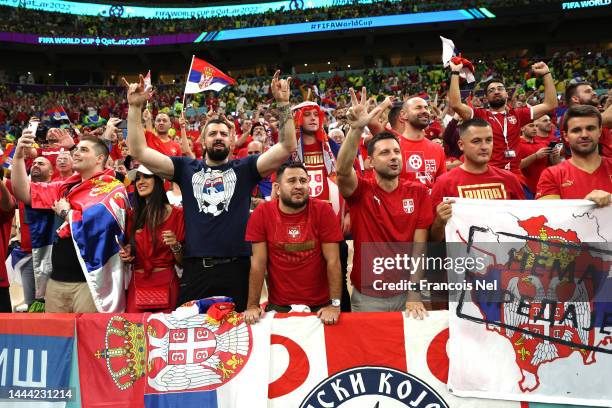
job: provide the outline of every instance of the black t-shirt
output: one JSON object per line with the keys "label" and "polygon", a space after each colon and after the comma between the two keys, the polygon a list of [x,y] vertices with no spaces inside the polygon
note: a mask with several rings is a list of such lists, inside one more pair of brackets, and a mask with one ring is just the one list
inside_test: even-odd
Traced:
{"label": "black t-shirt", "polygon": [[244,240],[250,211],[251,193],[256,184],[262,179],[256,165],[259,155],[253,155],[237,160],[233,160],[221,166],[208,167],[204,161],[175,156],[171,157],[174,167],[174,181],[181,187],[185,224],[185,257],[247,257],[251,255],[251,245]]}
{"label": "black t-shirt", "polygon": [[64,282],[85,282],[86,280],[77,256],[73,241],[71,237],[66,238],[58,238],[56,242],[53,244],[51,262],[52,260],[52,269],[51,278],[54,280]]}

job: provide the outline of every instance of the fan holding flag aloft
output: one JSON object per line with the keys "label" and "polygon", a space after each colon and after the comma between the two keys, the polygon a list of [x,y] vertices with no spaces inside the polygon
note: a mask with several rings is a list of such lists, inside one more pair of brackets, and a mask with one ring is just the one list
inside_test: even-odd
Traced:
{"label": "fan holding flag aloft", "polygon": [[237,82],[232,78],[228,76],[214,66],[203,60],[193,56],[190,68],[188,74],[184,94],[194,94],[209,90],[212,90],[218,92],[226,86],[229,85],[233,85]]}

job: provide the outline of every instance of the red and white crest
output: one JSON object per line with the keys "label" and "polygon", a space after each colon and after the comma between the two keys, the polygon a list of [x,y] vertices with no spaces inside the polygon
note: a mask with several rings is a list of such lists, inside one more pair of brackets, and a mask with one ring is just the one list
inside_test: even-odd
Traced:
{"label": "red and white crest", "polygon": [[217,321],[206,315],[198,315],[185,319],[179,319],[169,314],[154,314],[149,317],[147,330],[148,340],[148,363],[147,382],[149,387],[158,392],[189,390],[205,391],[215,389],[234,378],[247,363],[252,349],[252,336],[250,327],[244,322],[244,317],[240,314],[231,311],[222,321]]}
{"label": "red and white crest", "polygon": [[512,116],[508,116],[508,122],[514,125],[515,124],[517,123],[517,120],[515,116],[511,115]]}
{"label": "red and white crest", "polygon": [[287,235],[289,240],[292,241],[299,240],[302,234],[301,233],[301,226],[299,225],[295,225],[293,226],[288,226],[287,229]]}
{"label": "red and white crest", "polygon": [[317,197],[323,193],[325,180],[324,177],[323,170],[309,170],[308,175],[309,173],[309,193],[311,197]]}
{"label": "red and white crest", "polygon": [[208,67],[206,67],[202,73],[202,75],[198,85],[200,89],[204,89],[208,87],[212,82],[213,78],[214,80],[213,74],[214,74],[213,70]]}
{"label": "red and white crest", "polygon": [[403,208],[405,212],[405,213],[409,214],[413,213],[414,209],[414,200],[412,199],[403,199]]}

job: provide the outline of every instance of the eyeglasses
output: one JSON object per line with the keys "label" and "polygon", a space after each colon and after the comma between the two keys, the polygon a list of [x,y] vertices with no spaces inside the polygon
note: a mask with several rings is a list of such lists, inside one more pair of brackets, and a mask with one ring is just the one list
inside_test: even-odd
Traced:
{"label": "eyeglasses", "polygon": [[487,90],[487,93],[490,94],[495,92],[496,91],[502,92],[505,91],[506,88],[503,86],[499,86],[497,87],[492,87]]}

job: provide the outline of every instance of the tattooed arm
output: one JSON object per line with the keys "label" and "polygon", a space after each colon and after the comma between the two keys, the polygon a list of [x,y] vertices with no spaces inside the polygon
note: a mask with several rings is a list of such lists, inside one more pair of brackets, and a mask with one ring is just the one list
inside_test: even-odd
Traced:
{"label": "tattooed arm", "polygon": [[272,147],[258,158],[257,163],[257,169],[262,177],[266,177],[276,170],[283,163],[287,160],[291,153],[295,151],[297,145],[295,129],[289,103],[290,91],[290,77],[285,80],[279,79],[280,71],[277,71],[272,80],[271,88],[278,107],[279,115],[279,142]]}

